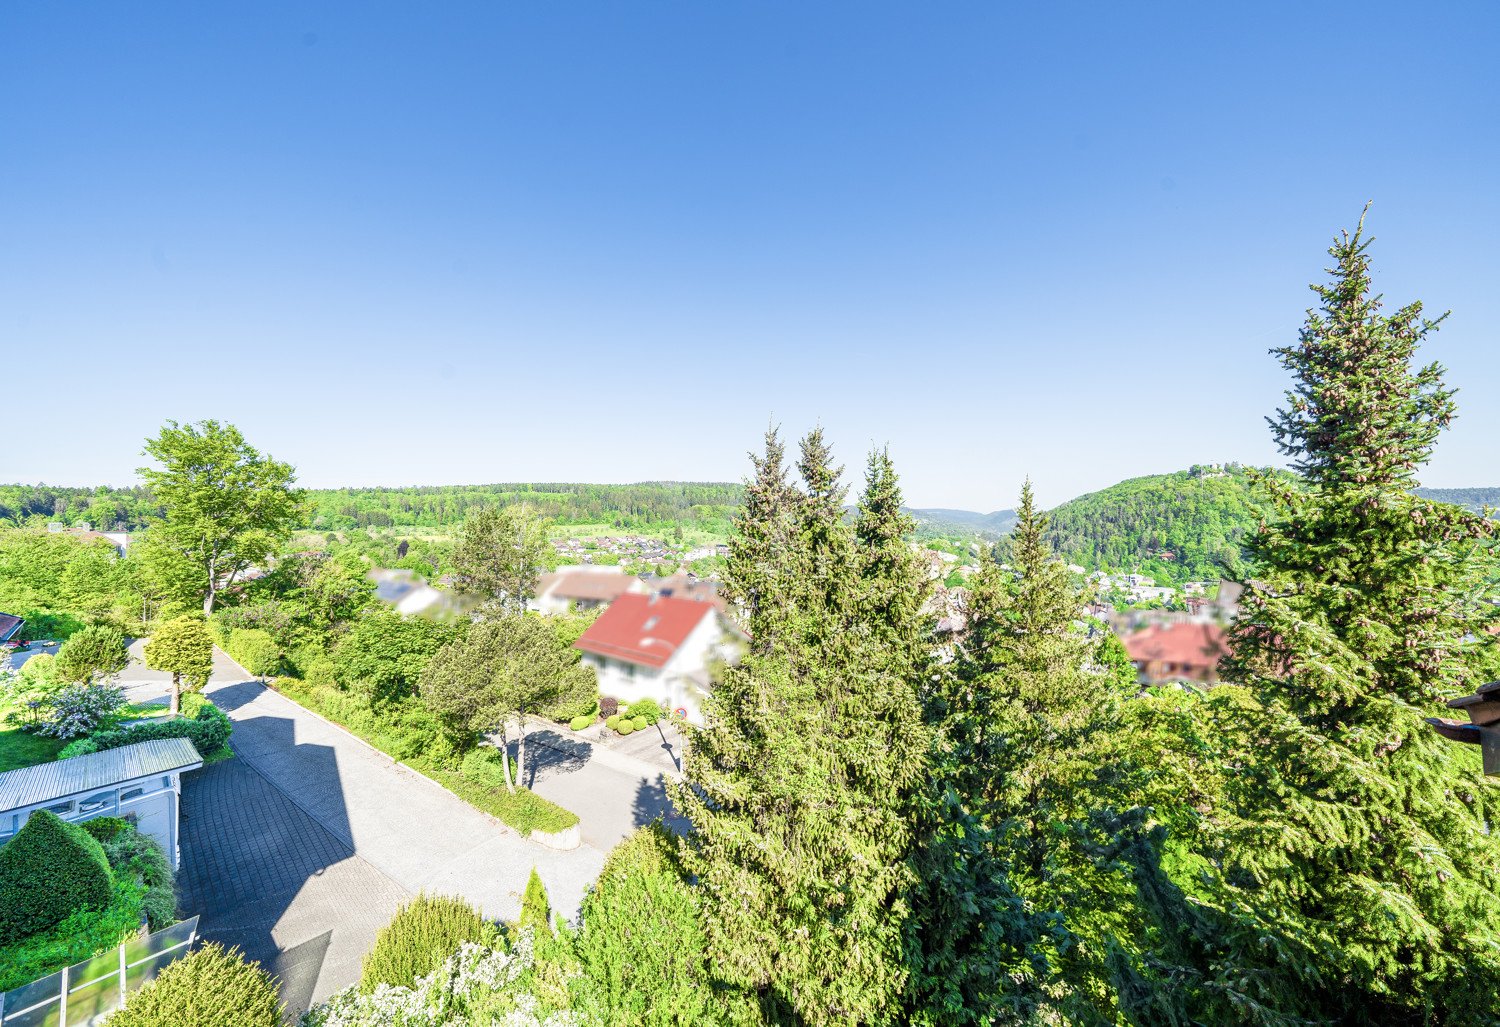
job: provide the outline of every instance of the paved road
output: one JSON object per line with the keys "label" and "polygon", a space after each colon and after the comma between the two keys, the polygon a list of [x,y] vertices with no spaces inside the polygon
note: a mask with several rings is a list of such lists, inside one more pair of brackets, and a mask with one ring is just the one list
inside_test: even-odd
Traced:
{"label": "paved road", "polygon": [[[231,743],[245,772],[257,774],[265,788],[240,775],[237,784],[194,785],[199,810],[189,818],[214,822],[217,840],[184,850],[184,875],[193,875],[193,899],[211,911],[203,929],[268,935],[279,953],[310,945],[301,956],[285,955],[292,964],[309,960],[324,932],[332,931],[310,994],[314,1000],[357,979],[358,964],[346,951],[363,948],[364,925],[384,923],[396,895],[423,891],[462,894],[493,918],[515,919],[530,871],[535,865],[556,910],[571,918],[603,863],[604,852],[590,845],[562,853],[532,843],[430,781],[259,684],[222,653],[216,653],[215,670],[205,691],[236,723]],[[240,881],[249,867],[280,866],[277,889],[301,875],[296,902],[288,905],[275,895],[263,908],[244,904],[235,896],[260,893]],[[132,702],[160,699],[169,691],[169,676],[137,665],[122,675]],[[294,839],[319,830],[343,846],[341,860],[320,841],[309,857]],[[243,803],[254,813],[235,819],[204,811],[218,803]],[[226,851],[206,868],[199,865],[208,852]],[[211,782],[227,775],[206,767],[203,780]],[[340,916],[354,926],[340,935]],[[302,819],[285,812],[288,803],[303,814]],[[314,864],[324,864],[322,874],[308,870]]]}
{"label": "paved road", "polygon": [[185,915],[200,915],[200,934],[207,939],[238,948],[281,978],[281,996],[294,1014],[358,979],[362,957],[408,892],[354,853],[348,844],[328,831],[243,761],[236,757],[185,775],[183,784],[182,867],[178,877],[180,906]]}

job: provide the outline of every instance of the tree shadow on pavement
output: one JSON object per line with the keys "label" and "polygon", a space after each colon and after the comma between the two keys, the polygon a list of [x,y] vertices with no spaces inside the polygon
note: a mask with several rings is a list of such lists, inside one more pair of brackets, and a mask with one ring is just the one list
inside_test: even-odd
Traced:
{"label": "tree shadow on pavement", "polygon": [[[541,778],[573,773],[583,768],[591,759],[593,752],[592,746],[545,729],[535,729],[527,733],[527,765],[525,769],[526,780],[522,784],[528,788],[534,788],[536,781]],[[513,757],[517,751],[516,739],[510,739],[510,752]]]}
{"label": "tree shadow on pavement", "polygon": [[667,828],[680,835],[685,834],[691,823],[685,818],[678,815],[668,796],[662,779],[658,777],[641,783],[633,800],[632,813],[634,826],[638,828],[650,823],[660,817]]}

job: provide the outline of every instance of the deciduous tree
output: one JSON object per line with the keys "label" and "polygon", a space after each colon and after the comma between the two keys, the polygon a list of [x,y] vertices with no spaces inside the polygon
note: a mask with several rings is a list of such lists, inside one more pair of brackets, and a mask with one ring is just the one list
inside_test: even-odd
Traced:
{"label": "deciduous tree", "polygon": [[491,611],[523,612],[535,593],[540,569],[551,548],[547,545],[546,522],[523,506],[517,507],[484,508],[474,513],[466,521],[452,559],[459,590],[475,597]]}
{"label": "deciduous tree", "polygon": [[157,436],[146,441],[145,454],[160,462],[161,468],[140,468],[139,473],[165,511],[165,517],[153,522],[151,538],[186,557],[203,575],[203,616],[212,614],[217,595],[251,565],[266,560],[287,537],[305,493],[292,487],[295,479],[291,465],[264,457],[247,443],[237,428],[211,419],[185,426],[170,420]]}

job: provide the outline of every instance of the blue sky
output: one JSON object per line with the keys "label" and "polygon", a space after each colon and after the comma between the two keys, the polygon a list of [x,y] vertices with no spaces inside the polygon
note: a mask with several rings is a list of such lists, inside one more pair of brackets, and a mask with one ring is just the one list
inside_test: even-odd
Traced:
{"label": "blue sky", "polygon": [[913,504],[988,510],[1010,506],[1026,473],[1048,505],[1127,477],[1212,461],[1279,462],[1264,424],[1287,383],[1266,349],[1294,338],[1330,240],[1370,200],[1378,283],[1394,305],[1415,298],[1454,315],[1423,353],[1448,365],[1461,409],[1424,481],[1444,487],[1500,485],[1497,220],[1500,177],[1500,6],[1489,5],[699,4],[10,4],[0,7],[0,344],[9,373],[0,482],[131,483],[143,439],[165,420],[228,419],[313,485],[737,479],[771,416],[794,436],[820,420],[853,470],[871,444],[890,444]]}

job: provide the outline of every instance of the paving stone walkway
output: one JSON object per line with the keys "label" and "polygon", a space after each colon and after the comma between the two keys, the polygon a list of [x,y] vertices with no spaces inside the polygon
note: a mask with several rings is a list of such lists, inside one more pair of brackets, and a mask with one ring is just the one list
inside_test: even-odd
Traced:
{"label": "paving stone walkway", "polygon": [[183,784],[182,867],[178,877],[180,906],[185,915],[199,915],[201,936],[237,948],[281,978],[281,996],[294,1014],[358,979],[361,957],[408,892],[361,858],[248,765],[236,757],[185,775]]}

